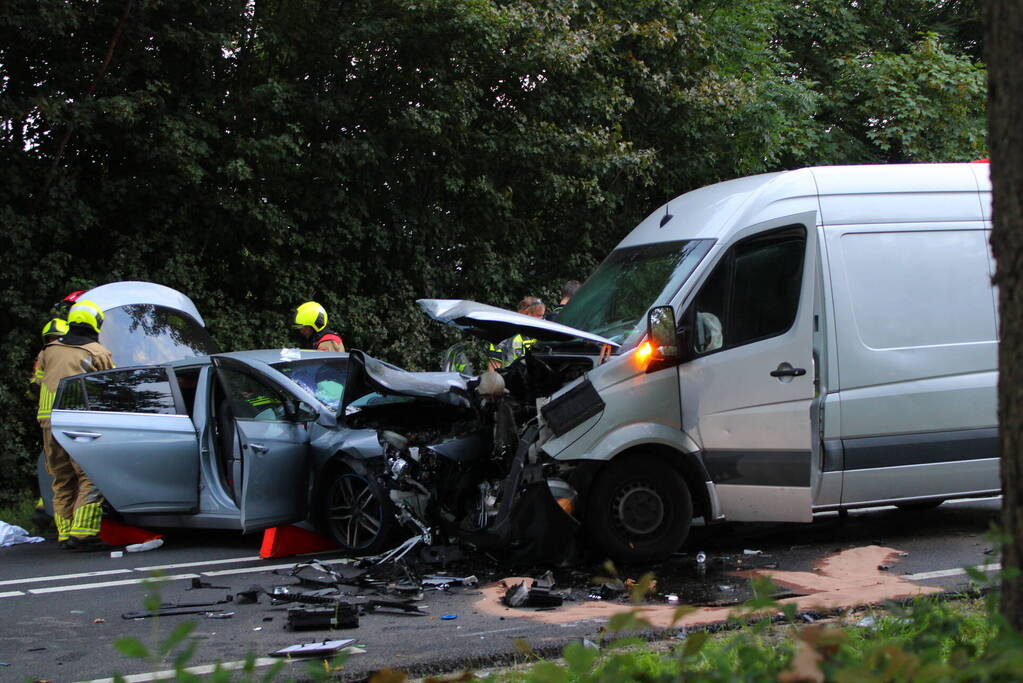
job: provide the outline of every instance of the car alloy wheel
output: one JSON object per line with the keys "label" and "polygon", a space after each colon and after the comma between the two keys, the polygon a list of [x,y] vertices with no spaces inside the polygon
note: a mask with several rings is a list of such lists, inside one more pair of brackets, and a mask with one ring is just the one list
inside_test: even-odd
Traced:
{"label": "car alloy wheel", "polygon": [[327,499],[328,503],[327,520],[336,539],[345,546],[354,550],[366,549],[380,536],[383,525],[383,508],[368,480],[356,473],[344,473],[337,477],[331,486]]}

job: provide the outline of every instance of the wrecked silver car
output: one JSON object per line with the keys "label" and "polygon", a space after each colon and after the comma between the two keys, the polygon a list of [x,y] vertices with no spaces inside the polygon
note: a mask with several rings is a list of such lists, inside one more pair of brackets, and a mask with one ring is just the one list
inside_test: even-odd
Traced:
{"label": "wrecked silver car", "polygon": [[[580,382],[551,401],[550,396],[587,373],[604,356],[619,345],[613,340],[555,323],[468,301],[422,300],[418,304],[434,319],[466,330],[492,343],[520,332],[558,347],[558,354],[529,353],[507,367],[474,377],[453,373],[410,373],[353,350],[342,410],[348,428],[377,430],[384,457],[352,463],[358,480],[337,490],[331,530],[336,540],[370,554],[395,547],[389,557],[408,552],[414,545],[459,543],[521,559],[560,562],[571,561],[588,540],[600,551],[622,560],[645,560],[668,555],[682,540],[688,527],[688,512],[673,504],[666,488],[654,481],[622,479],[621,486],[593,485],[599,462],[558,462],[543,451],[542,443],[579,425],[603,411],[603,401],[589,382]],[[589,501],[581,500],[580,490],[592,495]]]}

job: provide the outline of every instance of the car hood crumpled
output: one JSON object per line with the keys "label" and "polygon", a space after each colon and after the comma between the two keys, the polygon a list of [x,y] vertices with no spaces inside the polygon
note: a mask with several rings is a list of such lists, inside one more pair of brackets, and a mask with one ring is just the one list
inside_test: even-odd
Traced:
{"label": "car hood crumpled", "polygon": [[469,300],[441,299],[421,299],[416,302],[427,315],[439,322],[459,328],[494,344],[518,334],[546,341],[560,341],[583,340],[602,345],[609,345],[615,348],[620,347],[618,343],[597,335],[541,318],[534,317]]}
{"label": "car hood crumpled", "polygon": [[349,354],[348,377],[339,414],[344,415],[349,405],[365,395],[375,392],[384,395],[424,398],[460,407],[470,407],[466,378],[458,373],[430,372],[413,373],[373,358],[356,349]]}

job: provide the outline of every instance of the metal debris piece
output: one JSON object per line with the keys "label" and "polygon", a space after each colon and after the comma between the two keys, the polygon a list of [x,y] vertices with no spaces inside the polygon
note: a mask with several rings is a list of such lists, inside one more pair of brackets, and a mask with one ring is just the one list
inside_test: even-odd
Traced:
{"label": "metal debris piece", "polygon": [[159,607],[161,608],[181,608],[204,607],[229,603],[233,601],[233,596],[229,594],[224,599],[212,601],[185,603],[161,603]]}
{"label": "metal debris piece", "polygon": [[549,608],[561,606],[564,600],[563,596],[552,592],[554,581],[552,573],[548,572],[541,577],[532,581],[532,586],[527,588],[525,581],[510,587],[501,600],[509,607],[522,607]]}
{"label": "metal debris piece", "polygon": [[314,608],[294,607],[287,609],[287,621],[286,628],[293,630],[335,629],[357,628],[359,624],[359,614],[353,605],[343,602],[338,602],[335,606],[326,608]]}
{"label": "metal debris piece", "polygon": [[213,611],[204,613],[204,616],[209,619],[228,619],[232,618],[236,614],[233,612],[226,612]]}
{"label": "metal debris piece", "polygon": [[422,615],[426,614],[425,610],[427,606],[415,605],[408,601],[397,601],[371,598],[352,603],[362,609],[363,613],[374,613],[381,610],[390,611],[396,611],[409,614]]}
{"label": "metal debris piece", "polygon": [[477,586],[479,582],[477,577],[473,575],[462,577],[439,575],[429,575],[422,578],[421,584],[425,587],[436,587],[445,591],[447,587],[454,586],[460,586],[473,587]]}
{"label": "metal debris piece", "polygon": [[255,604],[259,602],[259,595],[265,591],[261,586],[253,585],[246,590],[237,592],[235,597],[238,604]]}
{"label": "metal debris piece", "polygon": [[744,555],[751,555],[755,556],[764,554],[762,550],[752,549],[744,549],[743,552]]}
{"label": "metal debris piece", "polygon": [[122,619],[139,619],[153,617],[157,617],[188,614],[203,614],[219,612],[223,610],[215,609],[209,609],[209,605],[197,607],[165,607],[153,610],[130,612],[122,614]]}
{"label": "metal debris piece", "polygon": [[268,654],[272,657],[316,657],[334,654],[345,648],[355,642],[355,639],[343,639],[339,640],[326,640],[319,642],[307,643],[291,645]]}
{"label": "metal debris piece", "polygon": [[227,586],[215,586],[207,582],[203,582],[197,577],[191,579],[191,585],[184,590],[207,589],[217,589],[228,590],[231,588]]}

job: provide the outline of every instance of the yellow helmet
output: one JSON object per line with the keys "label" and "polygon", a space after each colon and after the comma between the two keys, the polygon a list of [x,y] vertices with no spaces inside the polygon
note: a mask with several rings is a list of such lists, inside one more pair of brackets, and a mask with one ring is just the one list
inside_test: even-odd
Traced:
{"label": "yellow helmet", "polygon": [[327,326],[327,314],[325,309],[321,305],[314,301],[309,301],[302,304],[297,308],[294,320],[294,327],[310,326],[316,333],[321,331]]}
{"label": "yellow helmet", "polygon": [[96,304],[89,300],[78,300],[70,307],[67,319],[68,325],[78,323],[89,325],[97,334],[103,325],[104,315],[102,309]]}
{"label": "yellow helmet", "polygon": [[64,319],[58,318],[54,318],[50,320],[43,326],[41,334],[44,339],[49,336],[64,336],[69,330],[68,324]]}

